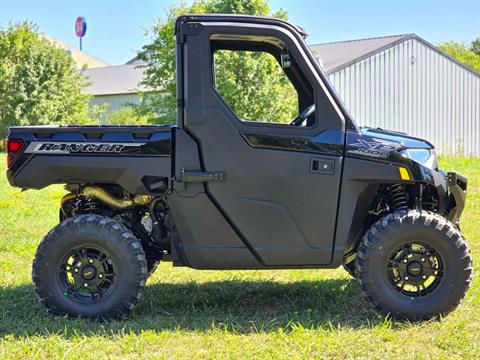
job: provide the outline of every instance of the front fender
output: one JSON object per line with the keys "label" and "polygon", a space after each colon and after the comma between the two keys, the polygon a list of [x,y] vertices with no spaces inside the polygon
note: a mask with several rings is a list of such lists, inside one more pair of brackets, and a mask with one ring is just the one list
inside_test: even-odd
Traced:
{"label": "front fender", "polygon": [[[438,207],[440,212],[453,222],[458,221],[465,203],[466,185],[466,179],[458,174],[448,176],[443,172],[430,169],[409,159],[399,155],[396,162],[390,162],[347,156],[344,161],[344,166],[339,205],[332,263],[334,268],[342,263],[344,254],[352,251],[361,239],[365,222],[369,213],[379,185],[384,184],[404,183],[409,184],[421,183],[436,188],[439,202]],[[400,174],[399,167],[407,168],[410,180],[403,180]]]}

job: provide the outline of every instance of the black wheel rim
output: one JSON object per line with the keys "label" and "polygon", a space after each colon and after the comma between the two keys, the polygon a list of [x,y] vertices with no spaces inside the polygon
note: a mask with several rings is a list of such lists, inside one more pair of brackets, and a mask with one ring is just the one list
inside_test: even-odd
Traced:
{"label": "black wheel rim", "polygon": [[440,255],[435,248],[430,245],[420,242],[415,241],[406,243],[393,251],[388,259],[386,266],[386,272],[389,280],[394,289],[403,294],[412,298],[427,296],[437,289],[444,276],[444,263]]}
{"label": "black wheel rim", "polygon": [[106,252],[99,248],[91,246],[81,246],[71,250],[64,256],[59,265],[57,271],[59,283],[65,296],[76,302],[84,304],[90,304],[100,302],[111,294],[115,286],[116,270],[115,264],[111,256]]}

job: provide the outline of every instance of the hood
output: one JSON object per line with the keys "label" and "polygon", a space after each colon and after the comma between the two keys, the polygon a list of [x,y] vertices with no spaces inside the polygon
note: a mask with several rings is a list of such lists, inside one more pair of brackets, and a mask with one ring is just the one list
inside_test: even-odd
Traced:
{"label": "hood", "polygon": [[425,140],[409,136],[403,133],[391,131],[387,131],[377,128],[360,128],[359,130],[347,132],[347,136],[346,153],[351,156],[371,158],[379,158],[392,160],[401,154],[401,150],[414,151],[420,151],[422,154],[430,156],[431,152],[434,147],[432,144]]}
{"label": "hood", "polygon": [[416,138],[408,135],[404,133],[400,132],[385,130],[378,128],[369,128],[365,127],[360,129],[360,133],[366,137],[380,139],[399,144],[401,148],[410,149],[433,149],[434,147],[431,143],[423,139]]}

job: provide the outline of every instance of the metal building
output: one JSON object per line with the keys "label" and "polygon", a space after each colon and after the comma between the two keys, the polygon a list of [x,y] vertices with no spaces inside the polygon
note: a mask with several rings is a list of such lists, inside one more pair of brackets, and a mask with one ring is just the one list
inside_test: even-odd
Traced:
{"label": "metal building", "polygon": [[438,152],[444,154],[472,156],[480,156],[480,74],[454,59],[423,39],[413,34],[313,45],[311,47],[329,76],[336,89],[358,123],[362,125],[400,131],[429,140],[436,145]]}
{"label": "metal building", "polygon": [[143,79],[144,73],[143,69],[135,64],[126,64],[124,65],[103,67],[101,68],[87,69],[84,74],[90,81],[89,86],[84,89],[84,92],[93,96],[90,102],[89,106],[108,104],[107,114],[120,109],[129,104],[138,104],[140,101],[140,91],[144,90],[140,84]]}

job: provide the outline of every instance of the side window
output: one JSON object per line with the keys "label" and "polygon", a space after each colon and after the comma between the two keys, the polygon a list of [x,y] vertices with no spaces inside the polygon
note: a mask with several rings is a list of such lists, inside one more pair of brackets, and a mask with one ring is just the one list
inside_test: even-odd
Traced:
{"label": "side window", "polygon": [[[286,54],[285,50],[279,49],[277,54],[256,48],[252,51],[245,46],[240,46],[239,49],[229,47],[228,49],[217,48],[213,53],[213,75],[214,87],[224,101],[241,121],[263,123],[275,123],[296,126],[311,126],[315,120],[313,100],[313,92],[310,85],[302,77],[294,72],[298,70],[288,62],[289,57],[282,58],[282,54]],[[310,113],[304,112],[310,108]],[[303,114],[304,118],[299,118]]]}

